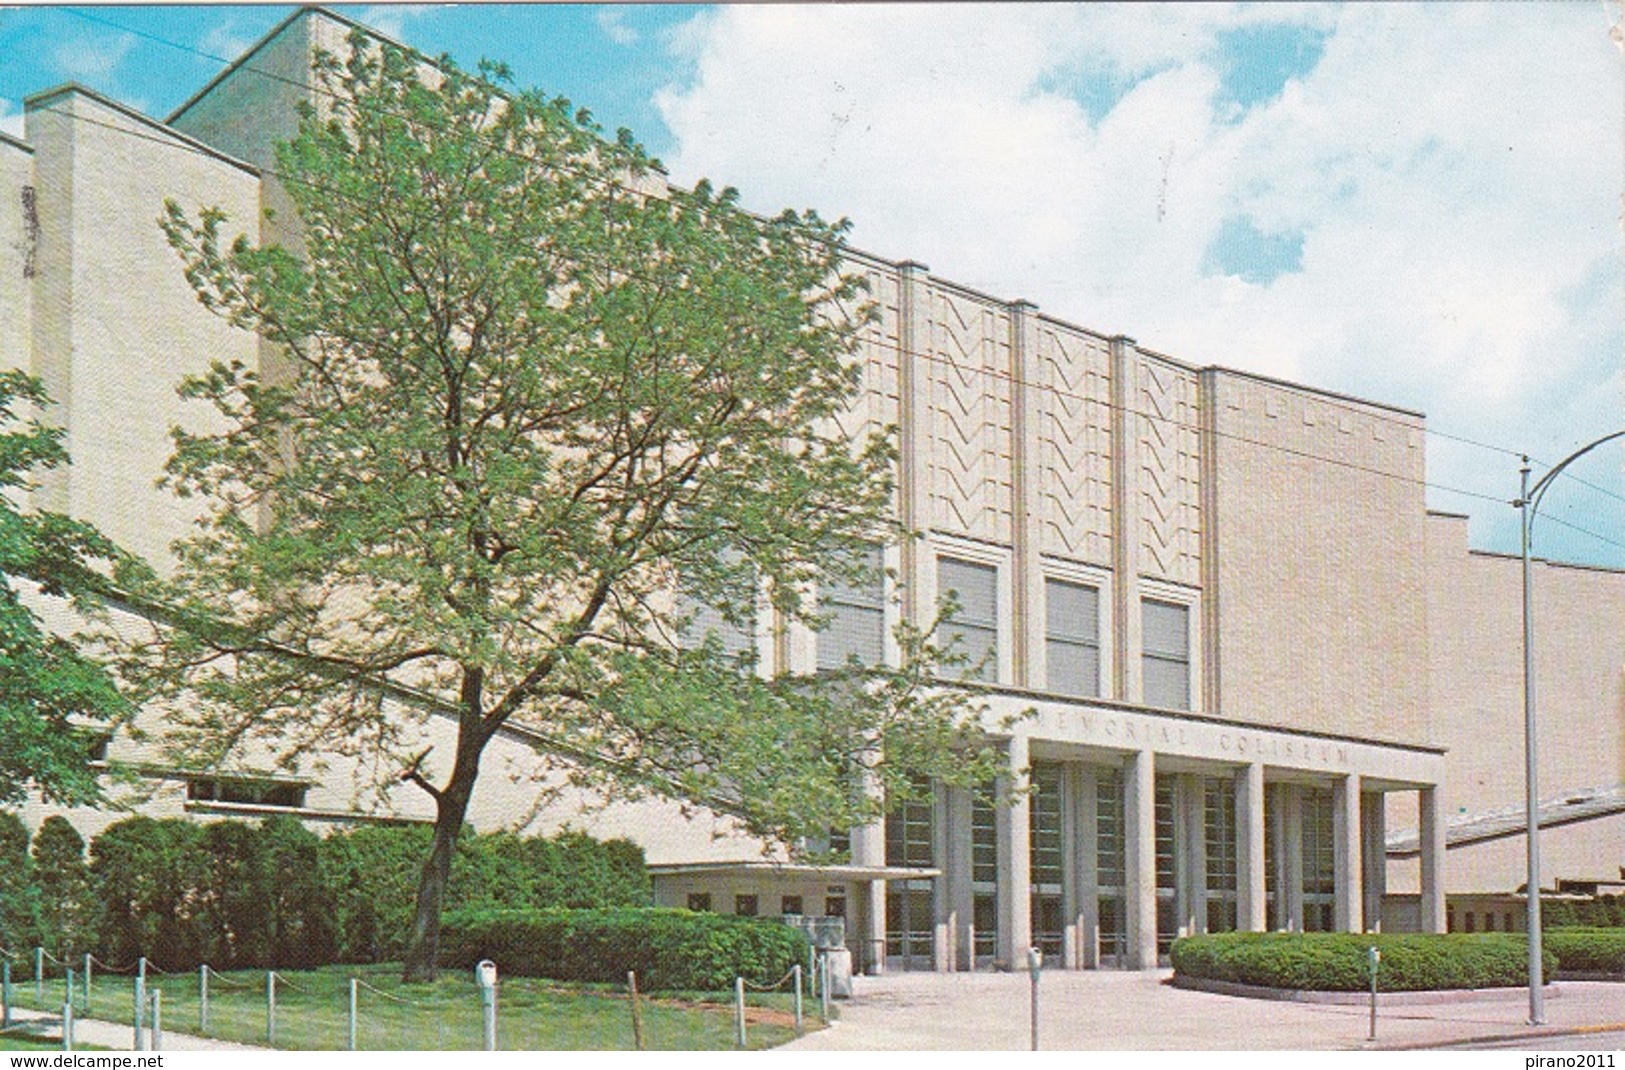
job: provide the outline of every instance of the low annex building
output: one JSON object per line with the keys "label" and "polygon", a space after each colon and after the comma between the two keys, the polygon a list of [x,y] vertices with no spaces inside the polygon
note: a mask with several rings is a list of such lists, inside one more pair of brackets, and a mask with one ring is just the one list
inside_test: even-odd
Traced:
{"label": "low annex building", "polygon": [[[862,340],[863,389],[850,426],[901,429],[898,510],[923,541],[878,551],[899,587],[825,592],[833,627],[818,635],[765,618],[736,641],[756,644],[767,671],[814,672],[849,655],[886,659],[898,614],[925,621],[946,589],[960,595],[953,627],[976,662],[990,717],[1032,710],[1006,737],[1010,780],[1032,783],[1007,807],[952,789],[849,834],[850,862],[811,867],[730,830],[726,817],[662,803],[602,805],[560,785],[534,755],[554,743],[517,729],[500,739],[469,814],[477,827],[549,830],[568,823],[645,846],[660,903],[741,913],[841,916],[859,968],[964,969],[1017,963],[1030,944],[1064,967],[1153,967],[1176,934],[1235,929],[1446,928],[1446,892],[1512,893],[1522,882],[1522,838],[1451,833],[1522,798],[1516,563],[1467,549],[1465,518],[1427,511],[1423,414],[1234,370],[1195,366],[1034,307],[961,287],[917,263],[851,252],[882,314]],[[285,240],[285,196],[269,173],[274,143],[291,134],[314,48],[339,50],[353,23],[328,11],[298,11],[164,121],[72,84],[28,97],[24,138],[0,137],[0,367],[23,367],[46,381],[75,461],[37,491],[37,505],[81,516],[156,563],[191,519],[190,505],[153,488],[169,452],[168,427],[205,418],[178,402],[173,384],[214,357],[260,361],[261,345],[200,309],[156,223],[165,199],[219,207],[265,240]],[[1544,562],[1537,570],[1545,785],[1611,791],[1625,780],[1625,573]],[[367,787],[352,763],[337,758],[326,771],[300,776],[152,768],[147,813],[210,816],[294,812],[317,824],[427,817],[426,798]],[[1553,830],[1543,880],[1610,876],[1625,859],[1625,807]],[[120,815],[85,811],[69,815],[88,834]],[[117,738],[109,755],[140,760],[145,744]]]}

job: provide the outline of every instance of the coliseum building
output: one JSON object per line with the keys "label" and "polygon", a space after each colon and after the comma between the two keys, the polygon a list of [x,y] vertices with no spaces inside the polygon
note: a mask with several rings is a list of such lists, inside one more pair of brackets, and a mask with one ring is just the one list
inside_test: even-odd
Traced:
{"label": "coliseum building", "polygon": [[[1467,893],[1511,893],[1521,886],[1522,725],[1518,562],[1468,548],[1466,518],[1427,510],[1423,414],[1224,368],[1195,366],[1032,306],[961,287],[920,264],[851,252],[882,313],[863,338],[863,387],[850,427],[900,427],[899,511],[924,540],[883,552],[900,588],[825,592],[835,624],[820,636],[764,618],[751,636],[770,671],[814,671],[851,653],[885,658],[896,613],[927,620],[942,590],[960,592],[956,630],[973,654],[988,651],[982,683],[990,716],[1034,710],[1007,735],[1010,779],[1034,785],[1005,807],[950,789],[850,835],[850,863],[820,867],[777,856],[715,816],[660,803],[600,805],[564,790],[537,811],[533,739],[517,729],[495,743],[470,815],[479,828],[575,826],[640,842],[653,865],[660,902],[733,912],[841,915],[861,967],[954,970],[1013,964],[1032,943],[1065,968],[1149,968],[1177,934],[1214,930],[1514,927],[1521,921],[1498,909],[1466,914]],[[74,461],[35,492],[36,506],[76,514],[155,563],[191,519],[191,506],[153,487],[170,450],[168,427],[207,419],[174,396],[178,379],[218,357],[260,362],[261,344],[200,308],[157,224],[164,200],[223,207],[234,224],[281,242],[286,199],[267,169],[275,142],[291,135],[314,47],[338,50],[352,23],[326,11],[292,16],[164,121],[72,84],[28,97],[24,138],[0,137],[0,367],[22,367],[46,381]],[[1545,806],[1543,881],[1617,878],[1625,856],[1625,572],[1542,561],[1535,569]],[[429,816],[429,800],[411,787],[376,791],[342,761],[311,776],[159,768],[145,742],[111,739],[109,757],[149,763],[153,815],[300,814],[315,825]],[[69,815],[86,835],[122,815],[77,810]],[[430,716],[429,738],[451,733]]]}

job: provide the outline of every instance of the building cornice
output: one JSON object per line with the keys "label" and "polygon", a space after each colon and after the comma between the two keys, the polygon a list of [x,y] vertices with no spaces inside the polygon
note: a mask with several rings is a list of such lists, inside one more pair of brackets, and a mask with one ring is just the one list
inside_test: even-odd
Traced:
{"label": "building cornice", "polygon": [[241,170],[257,178],[261,176],[260,168],[234,157],[133,108],[116,101],[97,91],[75,82],[68,82],[24,98],[25,110],[46,109],[46,105],[59,96],[77,95],[82,96],[124,117],[158,132],[182,146],[202,153]]}

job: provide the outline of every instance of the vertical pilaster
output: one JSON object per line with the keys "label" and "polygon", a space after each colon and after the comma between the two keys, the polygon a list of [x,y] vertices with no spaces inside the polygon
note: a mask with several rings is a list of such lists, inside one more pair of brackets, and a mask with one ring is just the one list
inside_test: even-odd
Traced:
{"label": "vertical pilaster", "polygon": [[932,857],[941,874],[932,880],[932,967],[939,972],[950,972],[953,967],[953,951],[954,923],[949,885],[949,877],[954,861],[954,842],[948,790],[938,783],[933,791]]}
{"label": "vertical pilaster", "polygon": [[1138,704],[1143,698],[1141,662],[1141,617],[1137,583],[1140,574],[1141,510],[1138,437],[1138,372],[1135,340],[1120,335],[1110,341],[1111,363],[1112,431],[1112,507],[1113,599],[1112,678],[1109,697]]}
{"label": "vertical pilaster", "polygon": [[1237,833],[1237,885],[1238,901],[1237,926],[1240,931],[1265,931],[1267,920],[1265,835],[1265,788],[1262,763],[1252,762],[1238,770],[1235,777],[1235,802]]}
{"label": "vertical pilaster", "polygon": [[1075,919],[1079,945],[1077,959],[1082,968],[1094,969],[1099,967],[1098,848],[1097,839],[1098,818],[1096,777],[1093,767],[1078,765],[1075,769],[1078,797],[1078,808],[1074,842],[1075,865],[1071,873],[1076,891],[1076,914],[1068,916]]}
{"label": "vertical pilaster", "polygon": [[947,788],[947,817],[951,833],[949,853],[944,866],[950,931],[948,969],[966,969],[973,958],[972,936],[973,914],[972,858],[973,848],[972,817],[972,793],[967,787]]}
{"label": "vertical pilaster", "polygon": [[1128,956],[1134,969],[1154,969],[1157,965],[1157,912],[1155,838],[1155,780],[1153,752],[1146,748],[1131,755],[1124,766],[1125,858],[1125,890]]}
{"label": "vertical pilaster", "polygon": [[1386,857],[1385,796],[1380,792],[1364,792],[1361,797],[1361,855],[1363,875],[1362,885],[1364,898],[1363,910],[1365,930],[1375,932],[1381,931],[1382,903],[1386,888]]}
{"label": "vertical pilaster", "polygon": [[[930,526],[931,389],[932,373],[930,361],[928,267],[909,260],[899,264],[899,420],[900,455],[898,497],[903,528],[922,537]],[[929,625],[934,611],[935,585],[930,552],[922,538],[906,538],[901,553],[904,612],[912,622],[923,627]]]}
{"label": "vertical pilaster", "polygon": [[1077,765],[1069,762],[1064,765],[1061,779],[1062,921],[1062,966],[1067,969],[1077,969],[1081,966],[1078,939],[1078,911],[1079,888],[1077,880],[1078,856],[1078,810]]}
{"label": "vertical pilaster", "polygon": [[[1200,572],[1202,585],[1200,642],[1201,679],[1198,683],[1201,700],[1197,708],[1209,712],[1221,711],[1221,645],[1218,640],[1220,600],[1223,594],[1219,584],[1218,556],[1220,552],[1217,499],[1218,491],[1218,375],[1214,369],[1207,369],[1199,374],[1200,446]],[[1238,808],[1238,832],[1241,812]],[[1238,912],[1238,925],[1243,915]]]}
{"label": "vertical pilaster", "polygon": [[1277,881],[1277,893],[1281,901],[1281,920],[1283,930],[1295,932],[1304,932],[1303,800],[1299,786],[1292,784],[1281,784],[1278,790],[1281,816],[1279,843],[1282,862]]}
{"label": "vertical pilaster", "polygon": [[1014,523],[1012,537],[1014,611],[1013,644],[1013,681],[1017,687],[1038,687],[1044,682],[1044,656],[1043,581],[1039,558],[1040,507],[1039,466],[1041,406],[1037,306],[1019,300],[1010,306],[1012,381],[1012,486]]}
{"label": "vertical pilaster", "polygon": [[1028,739],[1016,734],[1008,743],[1009,770],[1006,781],[1010,788],[998,811],[1001,847],[999,862],[998,904],[1001,915],[997,958],[1007,969],[1019,968],[1031,943],[1030,888],[1030,797],[1026,793],[1029,758]]}
{"label": "vertical pilaster", "polygon": [[1447,927],[1445,895],[1442,872],[1446,846],[1445,827],[1439,804],[1437,786],[1430,786],[1419,789],[1420,883],[1420,927],[1423,932],[1445,933]]}
{"label": "vertical pilaster", "polygon": [[1352,773],[1335,780],[1333,791],[1334,894],[1334,929],[1340,932],[1360,932],[1363,928],[1362,906],[1363,907],[1360,817],[1361,777]]}

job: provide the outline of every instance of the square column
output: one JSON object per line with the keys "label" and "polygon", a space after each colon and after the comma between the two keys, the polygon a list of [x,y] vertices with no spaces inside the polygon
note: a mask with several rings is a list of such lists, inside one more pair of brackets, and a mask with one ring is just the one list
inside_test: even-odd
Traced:
{"label": "square column", "polygon": [[1158,963],[1155,837],[1155,780],[1153,751],[1142,750],[1130,756],[1124,766],[1125,890],[1128,956],[1131,967],[1143,970],[1156,968]]}
{"label": "square column", "polygon": [[1265,788],[1262,763],[1253,762],[1238,770],[1235,777],[1235,802],[1237,837],[1237,891],[1238,897],[1237,926],[1240,931],[1263,932],[1267,924],[1265,833]]}
{"label": "square column", "polygon": [[1074,956],[1079,968],[1092,969],[1099,968],[1100,939],[1099,934],[1097,811],[1097,783],[1094,768],[1080,765],[1074,768],[1078,804],[1074,843],[1075,865],[1070,874],[1075,890],[1075,912],[1068,915],[1074,924],[1078,946]]}
{"label": "square column", "polygon": [[950,831],[949,851],[943,864],[950,934],[946,968],[957,969],[971,968],[974,958],[973,935],[973,872],[972,791],[965,787],[946,788],[948,827]]}
{"label": "square column", "polygon": [[1276,790],[1280,823],[1276,842],[1279,862],[1277,873],[1277,894],[1279,898],[1278,923],[1283,931],[1304,932],[1303,809],[1300,789],[1294,784],[1280,784]]}
{"label": "square column", "polygon": [[1029,760],[1028,739],[1024,736],[1013,736],[1008,744],[1009,774],[1004,780],[1007,787],[998,812],[999,849],[998,903],[1001,916],[996,958],[1008,969],[1019,969],[1025,962],[1026,951],[1031,944],[1030,889],[1030,796],[1018,789],[1026,789]]}
{"label": "square column", "polygon": [[1333,899],[1334,930],[1341,932],[1360,932],[1363,928],[1362,909],[1363,905],[1360,818],[1360,775],[1349,774],[1335,781],[1333,791],[1334,892]]}
{"label": "square column", "polygon": [[1078,918],[1079,914],[1078,853],[1078,766],[1074,763],[1066,763],[1060,780],[1061,798],[1062,908],[1062,966],[1066,969],[1080,969]]}
{"label": "square column", "polygon": [[949,885],[949,876],[953,867],[955,843],[951,821],[948,790],[939,784],[934,787],[932,803],[932,857],[942,871],[942,875],[932,880],[932,968],[940,973],[953,969],[953,942],[955,921]]}
{"label": "square column", "polygon": [[1386,860],[1385,797],[1382,792],[1365,792],[1361,798],[1361,854],[1363,865],[1364,916],[1366,931],[1381,932],[1382,902],[1386,889]]}
{"label": "square column", "polygon": [[1176,881],[1177,935],[1197,935],[1206,931],[1207,901],[1205,823],[1205,794],[1203,777],[1183,773],[1175,781],[1176,847]]}
{"label": "square column", "polygon": [[[866,882],[867,894],[863,896],[865,908],[854,920],[863,967],[871,974],[883,974],[885,961],[886,883],[883,879]],[[850,832],[850,854],[855,865],[882,867],[886,863],[885,830],[884,820],[856,828]]]}
{"label": "square column", "polygon": [[1444,933],[1447,927],[1446,905],[1442,870],[1446,847],[1445,825],[1440,812],[1437,786],[1430,786],[1419,789],[1420,901],[1420,927],[1423,932]]}

